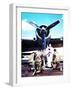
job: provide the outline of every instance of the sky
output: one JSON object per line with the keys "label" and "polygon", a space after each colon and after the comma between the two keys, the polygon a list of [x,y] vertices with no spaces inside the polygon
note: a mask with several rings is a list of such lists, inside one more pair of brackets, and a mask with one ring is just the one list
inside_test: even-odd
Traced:
{"label": "sky", "polygon": [[29,24],[27,21],[29,21],[33,22],[39,26],[42,25],[47,25],[47,26],[53,23],[57,20],[60,20],[60,23],[56,25],[56,26],[51,29],[50,28],[50,32],[51,38],[59,38],[63,37],[63,31],[64,33],[63,26],[63,14],[57,14],[43,13],[39,13],[25,12],[21,12],[21,17],[22,27],[21,25],[22,33],[22,39],[31,39],[36,38],[36,34],[35,31],[36,33],[36,28]]}

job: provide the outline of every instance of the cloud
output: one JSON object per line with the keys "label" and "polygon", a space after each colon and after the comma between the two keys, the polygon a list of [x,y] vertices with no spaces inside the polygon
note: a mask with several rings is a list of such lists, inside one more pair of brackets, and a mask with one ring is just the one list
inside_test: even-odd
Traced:
{"label": "cloud", "polygon": [[31,31],[37,29],[28,23],[27,22],[26,18],[25,20],[22,20],[22,30],[26,31],[29,30]]}
{"label": "cloud", "polygon": [[36,28],[29,24],[25,18],[23,21],[22,19],[22,39],[32,39],[36,37],[35,32]]}

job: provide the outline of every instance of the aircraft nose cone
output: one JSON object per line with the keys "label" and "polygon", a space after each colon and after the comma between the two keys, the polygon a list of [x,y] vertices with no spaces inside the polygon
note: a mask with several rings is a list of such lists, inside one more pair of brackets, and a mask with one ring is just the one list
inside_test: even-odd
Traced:
{"label": "aircraft nose cone", "polygon": [[42,30],[45,30],[47,28],[43,27],[42,26]]}

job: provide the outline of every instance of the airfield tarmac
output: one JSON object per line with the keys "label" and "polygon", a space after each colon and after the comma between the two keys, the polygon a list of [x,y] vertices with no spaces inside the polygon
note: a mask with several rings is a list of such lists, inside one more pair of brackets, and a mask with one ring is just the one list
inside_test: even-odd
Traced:
{"label": "airfield tarmac", "polygon": [[62,72],[55,70],[51,70],[53,71],[47,70],[48,71],[45,70],[41,72],[34,75],[33,74],[32,76],[33,72],[29,72],[28,74],[28,72],[24,73],[22,73],[22,77],[28,77],[41,76],[54,76],[63,75],[63,72]]}
{"label": "airfield tarmac", "polygon": [[56,70],[46,69],[48,70],[43,70],[39,73],[37,73],[33,75],[33,71],[31,71],[28,67],[27,70],[25,68],[25,72],[23,68],[21,75],[23,77],[28,77],[41,76],[54,76],[63,75],[63,71]]}

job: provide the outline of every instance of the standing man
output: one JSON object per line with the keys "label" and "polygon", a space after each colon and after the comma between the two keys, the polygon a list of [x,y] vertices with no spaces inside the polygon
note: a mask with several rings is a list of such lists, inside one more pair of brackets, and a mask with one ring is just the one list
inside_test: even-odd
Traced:
{"label": "standing man", "polygon": [[53,51],[54,53],[53,48],[50,43],[49,46],[48,45],[46,52],[47,50],[47,64],[49,68],[51,68],[51,64],[53,56]]}

